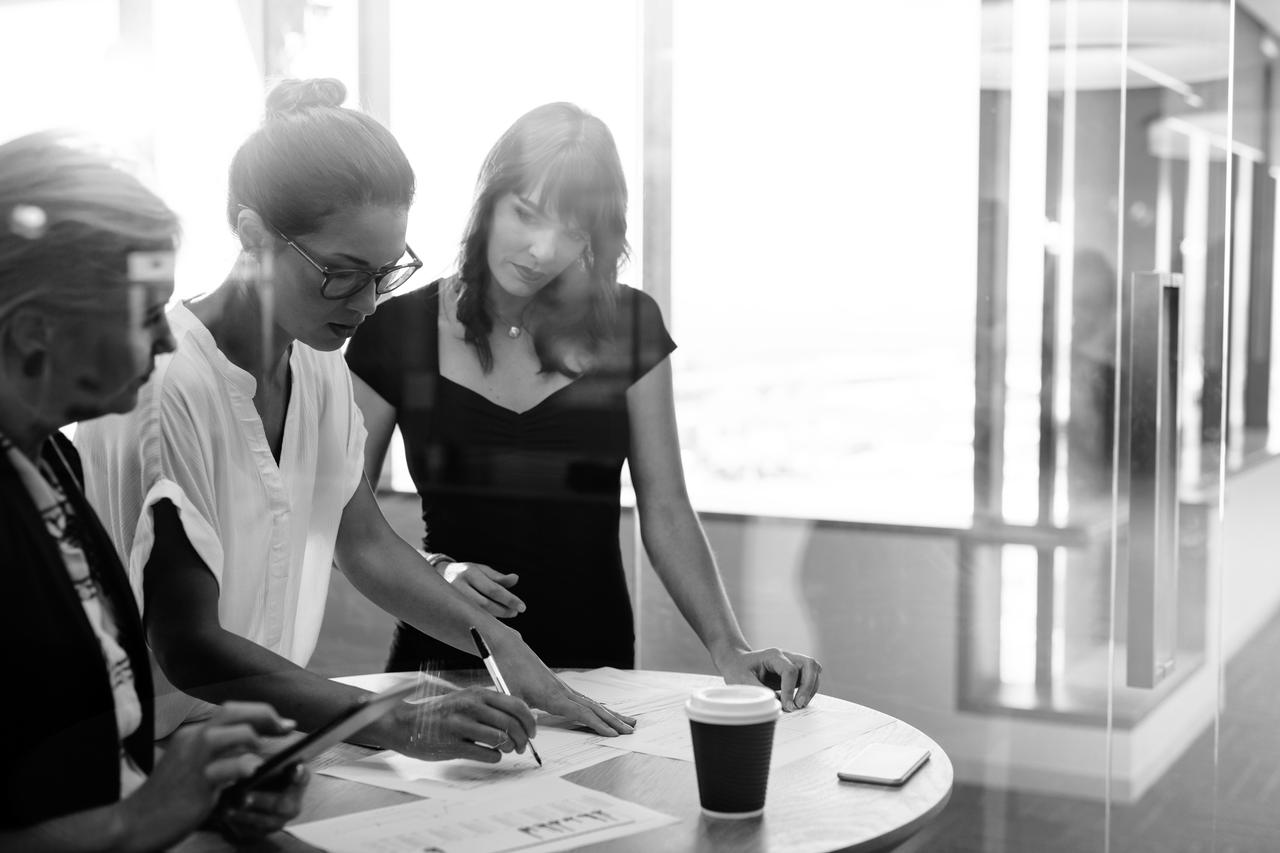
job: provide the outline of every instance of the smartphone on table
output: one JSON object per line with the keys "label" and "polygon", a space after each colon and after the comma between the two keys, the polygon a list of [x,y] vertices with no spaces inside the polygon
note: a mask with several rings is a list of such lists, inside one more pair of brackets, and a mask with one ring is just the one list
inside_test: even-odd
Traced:
{"label": "smartphone on table", "polygon": [[900,787],[929,759],[930,751],[925,748],[882,743],[871,743],[838,770],[837,777],[843,781]]}

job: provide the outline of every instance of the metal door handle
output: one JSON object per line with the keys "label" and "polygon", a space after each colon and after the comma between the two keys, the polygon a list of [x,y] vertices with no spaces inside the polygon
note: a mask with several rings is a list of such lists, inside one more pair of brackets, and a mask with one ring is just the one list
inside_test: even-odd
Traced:
{"label": "metal door handle", "polygon": [[1181,311],[1182,277],[1177,274],[1146,272],[1131,274],[1122,297],[1119,422],[1121,499],[1128,507],[1127,536],[1120,537],[1118,557],[1127,561],[1127,658],[1126,681],[1129,687],[1152,688],[1174,669],[1177,629],[1179,436],[1178,386],[1182,335]]}

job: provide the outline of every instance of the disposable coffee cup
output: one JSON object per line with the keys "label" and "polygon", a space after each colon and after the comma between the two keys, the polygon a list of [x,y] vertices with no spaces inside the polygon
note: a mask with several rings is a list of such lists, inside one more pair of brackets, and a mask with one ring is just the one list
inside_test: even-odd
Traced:
{"label": "disposable coffee cup", "polygon": [[685,706],[689,718],[700,801],[703,813],[711,817],[736,819],[756,817],[763,813],[766,795],[774,732],[781,707],[773,692],[761,686],[725,685],[704,688],[692,694]]}

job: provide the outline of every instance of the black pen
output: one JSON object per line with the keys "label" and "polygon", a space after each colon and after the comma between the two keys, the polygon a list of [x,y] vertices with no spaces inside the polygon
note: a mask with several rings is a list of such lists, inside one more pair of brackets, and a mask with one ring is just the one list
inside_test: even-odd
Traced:
{"label": "black pen", "polygon": [[[499,669],[495,660],[476,627],[470,626],[470,633],[479,655],[496,687],[500,693],[510,696],[511,693]],[[544,765],[530,738],[528,744],[531,752],[540,767]]]}

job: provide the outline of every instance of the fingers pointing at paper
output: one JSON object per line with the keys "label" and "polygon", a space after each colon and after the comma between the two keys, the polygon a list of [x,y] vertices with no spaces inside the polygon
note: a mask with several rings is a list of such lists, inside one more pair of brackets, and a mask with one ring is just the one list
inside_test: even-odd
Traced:
{"label": "fingers pointing at paper", "polygon": [[486,638],[512,693],[523,698],[533,706],[583,725],[600,735],[608,737],[632,733],[635,719],[614,712],[569,687],[548,668],[518,636],[498,634]]}
{"label": "fingers pointing at paper", "polygon": [[537,707],[580,724],[600,735],[607,737],[633,733],[636,719],[612,711],[568,686],[543,666],[540,672],[527,667],[508,676],[509,685],[513,691],[520,691]]}

